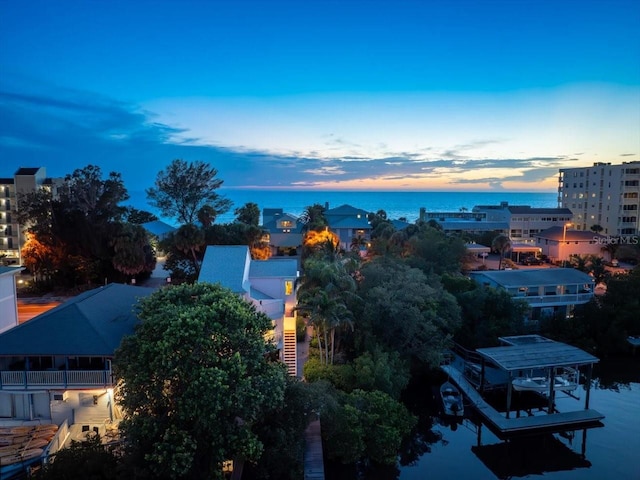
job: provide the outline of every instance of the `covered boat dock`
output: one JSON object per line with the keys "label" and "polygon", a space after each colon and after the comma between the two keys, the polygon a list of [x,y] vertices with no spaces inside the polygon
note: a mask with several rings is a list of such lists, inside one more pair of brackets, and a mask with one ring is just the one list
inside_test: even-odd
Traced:
{"label": "covered boat dock", "polygon": [[[593,365],[598,362],[598,358],[578,348],[537,335],[524,335],[499,338],[505,346],[477,349],[476,353],[481,358],[480,371],[479,392],[468,380],[463,372],[450,365],[445,365],[441,367],[473,403],[477,410],[499,433],[578,427],[596,424],[605,417],[597,411],[589,409],[590,388]],[[545,415],[535,415],[521,416],[517,411],[517,418],[510,419],[513,391],[513,380],[526,372],[541,372],[549,378],[549,391],[544,393],[548,398],[548,407]],[[583,410],[559,413],[554,406],[556,393],[554,375],[558,367],[569,367],[579,372],[581,367],[585,369],[585,398]],[[487,367],[487,363],[505,372],[507,380],[506,386],[506,417],[489,405],[482,395]]]}
{"label": "covered boat dock", "polygon": [[483,360],[482,367],[483,372],[486,359],[508,374],[507,393],[507,419],[509,415],[515,374],[521,375],[528,371],[543,371],[549,380],[549,413],[553,413],[553,406],[556,392],[554,388],[555,383],[554,378],[557,367],[567,367],[574,368],[579,371],[580,367],[586,367],[586,378],[585,387],[586,392],[584,409],[589,410],[590,388],[593,365],[599,362],[598,358],[578,348],[537,335],[524,335],[520,336],[502,337],[499,339],[505,346],[478,349],[476,351]]}

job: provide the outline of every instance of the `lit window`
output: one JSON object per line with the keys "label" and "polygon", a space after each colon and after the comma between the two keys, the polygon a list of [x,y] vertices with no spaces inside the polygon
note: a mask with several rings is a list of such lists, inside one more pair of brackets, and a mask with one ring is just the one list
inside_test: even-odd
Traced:
{"label": "lit window", "polygon": [[289,280],[286,280],[285,283],[285,295],[291,295],[293,292],[293,281]]}

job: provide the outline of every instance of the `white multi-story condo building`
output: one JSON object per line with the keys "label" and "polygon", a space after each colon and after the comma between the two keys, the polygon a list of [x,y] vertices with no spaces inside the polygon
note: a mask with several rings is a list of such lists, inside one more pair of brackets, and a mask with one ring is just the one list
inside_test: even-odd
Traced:
{"label": "white multi-story condo building", "polygon": [[608,163],[595,163],[590,167],[560,169],[559,173],[558,198],[558,205],[567,208],[573,212],[573,228],[580,230],[589,230],[596,224],[602,227],[602,234],[622,237],[638,234],[640,227],[640,161],[633,161],[615,165]]}
{"label": "white multi-story condo building", "polygon": [[61,183],[62,179],[47,178],[45,167],[37,167],[33,168],[21,168],[16,171],[13,177],[0,178],[0,264],[20,264],[20,252],[25,239],[23,235],[22,228],[18,223],[16,214],[19,208],[19,200],[20,194],[26,194],[35,191],[39,188],[54,188]]}

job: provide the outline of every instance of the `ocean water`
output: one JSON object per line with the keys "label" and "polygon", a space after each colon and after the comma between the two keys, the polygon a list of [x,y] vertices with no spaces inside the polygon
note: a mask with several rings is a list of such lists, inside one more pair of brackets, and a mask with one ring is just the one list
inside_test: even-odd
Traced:
{"label": "ocean water", "polygon": [[[233,210],[250,202],[257,203],[260,209],[269,208],[282,208],[284,212],[297,216],[301,215],[305,207],[318,203],[333,208],[346,204],[371,212],[384,210],[389,218],[394,219],[404,217],[410,222],[416,221],[419,217],[420,208],[424,207],[428,211],[459,211],[462,207],[470,211],[476,205],[497,205],[504,201],[512,205],[526,205],[539,208],[557,208],[557,193],[523,192],[415,192],[335,191],[320,191],[312,190],[306,191],[222,189],[218,193],[233,201],[232,210],[217,218],[216,223],[232,222],[235,217]],[[159,216],[158,212],[147,204],[145,192],[130,192],[131,199],[126,203],[140,209],[150,211]],[[176,223],[166,219],[162,219],[168,223]]]}

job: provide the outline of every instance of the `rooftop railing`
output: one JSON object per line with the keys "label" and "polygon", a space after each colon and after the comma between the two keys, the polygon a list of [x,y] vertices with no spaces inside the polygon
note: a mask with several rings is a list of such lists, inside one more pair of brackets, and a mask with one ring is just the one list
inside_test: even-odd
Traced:
{"label": "rooftop railing", "polygon": [[104,386],[111,386],[113,382],[112,379],[112,372],[109,370],[46,370],[44,371],[0,371],[0,389],[5,390],[28,389],[57,388],[65,388],[69,387],[74,388]]}

